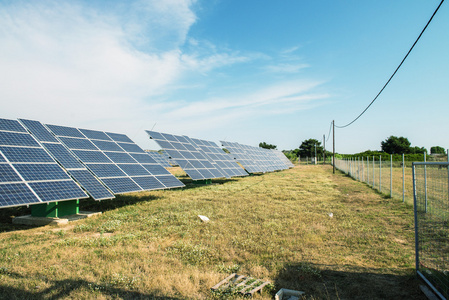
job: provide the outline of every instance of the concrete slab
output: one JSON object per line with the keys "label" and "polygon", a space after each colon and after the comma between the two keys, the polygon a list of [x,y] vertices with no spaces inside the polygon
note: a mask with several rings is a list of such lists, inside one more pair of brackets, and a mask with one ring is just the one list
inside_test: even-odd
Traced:
{"label": "concrete slab", "polygon": [[96,212],[80,211],[79,214],[65,216],[61,218],[41,217],[34,217],[30,215],[16,217],[12,219],[12,223],[15,224],[24,225],[39,226],[52,225],[56,226],[65,225],[72,221],[74,221],[82,219],[87,218],[101,214],[101,212]]}

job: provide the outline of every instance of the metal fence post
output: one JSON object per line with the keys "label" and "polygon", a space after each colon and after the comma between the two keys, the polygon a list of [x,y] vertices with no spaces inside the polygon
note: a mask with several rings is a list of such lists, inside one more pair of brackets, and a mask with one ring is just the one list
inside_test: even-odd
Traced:
{"label": "metal fence post", "polygon": [[[427,194],[427,169],[425,164],[424,166],[424,185],[425,201],[425,211],[427,214],[427,207],[428,203]],[[424,152],[424,162],[426,162],[426,152]]]}
{"label": "metal fence post", "polygon": [[402,194],[403,202],[405,202],[405,156],[403,152],[402,157]]}
{"label": "metal fence post", "polygon": [[415,240],[415,265],[416,271],[419,271],[419,254],[418,237],[419,239],[418,230],[418,225],[417,208],[416,181],[415,170],[415,166],[416,165],[412,164],[412,172],[413,188],[414,210]]}
{"label": "metal fence post", "polygon": [[369,157],[368,155],[366,160],[367,170],[367,178],[366,182],[369,186]]}
{"label": "metal fence post", "polygon": [[375,157],[373,154],[373,185],[372,185],[374,189],[375,187]]}
{"label": "metal fence post", "polygon": [[382,183],[381,176],[382,169],[381,164],[382,160],[381,158],[381,154],[379,157],[379,191],[380,193],[382,189],[381,184]]}
{"label": "metal fence post", "polygon": [[366,181],[365,180],[364,168],[364,164],[363,155],[361,158],[362,175],[362,182]]}
{"label": "metal fence post", "polygon": [[393,179],[393,174],[392,176],[393,168],[393,159],[391,154],[390,157],[390,198],[392,198],[393,194],[392,189],[393,181],[392,183]]}

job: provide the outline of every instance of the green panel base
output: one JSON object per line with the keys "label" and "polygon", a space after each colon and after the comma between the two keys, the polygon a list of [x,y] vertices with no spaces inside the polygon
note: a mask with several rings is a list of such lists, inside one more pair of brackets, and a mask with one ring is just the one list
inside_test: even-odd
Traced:
{"label": "green panel base", "polygon": [[203,180],[197,180],[192,182],[195,184],[200,184],[204,185],[213,183],[212,182],[212,179],[205,179]]}
{"label": "green panel base", "polygon": [[46,217],[57,218],[69,215],[79,214],[79,200],[69,200],[71,201],[56,202],[39,204],[31,206],[31,215],[34,217]]}

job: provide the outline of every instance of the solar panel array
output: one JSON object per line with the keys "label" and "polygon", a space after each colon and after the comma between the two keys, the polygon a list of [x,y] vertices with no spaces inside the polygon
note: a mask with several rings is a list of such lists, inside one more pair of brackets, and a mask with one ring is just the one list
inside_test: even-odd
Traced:
{"label": "solar panel array", "polygon": [[45,150],[36,140],[18,121],[14,120],[0,119],[0,206],[4,207],[24,205],[87,198],[88,196],[49,154]]}
{"label": "solar panel array", "polygon": [[285,154],[278,150],[272,149],[272,150],[276,156],[277,155],[286,166],[290,168],[294,167],[293,163],[287,158]]}
{"label": "solar panel array", "polygon": [[192,140],[197,146],[197,148],[203,152],[217,168],[226,174],[228,178],[239,176],[248,176],[248,173],[242,168],[238,165],[232,156],[222,150],[218,145],[211,141],[203,140],[192,138]]}
{"label": "solar panel array", "polygon": [[260,148],[247,145],[243,145],[235,142],[231,142],[221,141],[222,145],[230,152],[237,161],[241,163],[244,168],[250,173],[261,173],[270,172],[274,171],[287,169],[289,168],[275,152],[269,149]]}
{"label": "solar panel array", "polygon": [[45,126],[95,175],[115,194],[140,191],[180,187],[185,185],[164,168],[158,164],[143,150],[124,134],[112,133],[107,132],[54,125],[47,125]]}
{"label": "solar panel array", "polygon": [[38,139],[41,144],[53,157],[57,161],[64,167],[67,171],[88,193],[92,198],[96,200],[111,199],[115,197],[71,152],[41,123],[38,121],[19,119],[22,124]]}
{"label": "solar panel array", "polygon": [[204,153],[201,149],[193,140],[186,136],[182,136],[150,131],[146,131],[148,135],[158,143],[171,158],[175,159],[179,166],[186,172],[188,176],[194,180],[200,180],[218,178],[231,177]]}
{"label": "solar panel array", "polygon": [[154,159],[157,163],[166,168],[171,167],[172,167],[169,162],[169,158],[167,155],[163,155],[157,152],[147,152],[150,157]]}

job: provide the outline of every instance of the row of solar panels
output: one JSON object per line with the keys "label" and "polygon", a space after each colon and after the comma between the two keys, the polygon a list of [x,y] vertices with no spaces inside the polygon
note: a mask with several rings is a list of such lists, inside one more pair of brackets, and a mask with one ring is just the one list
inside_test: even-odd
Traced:
{"label": "row of solar panels", "polygon": [[115,194],[150,190],[183,187],[185,185],[175,177],[124,134],[113,133],[53,125],[43,124],[38,121],[20,119],[16,120],[0,119],[0,207],[24,205],[86,198],[90,195],[94,200],[113,199]]}
{"label": "row of solar panels", "polygon": [[[222,145],[230,152],[229,154],[225,152],[213,142],[182,136],[151,131],[146,131],[149,136],[156,141],[161,148],[186,172],[188,176],[194,180],[210,179],[223,177],[228,178],[239,176],[246,176],[250,173],[261,173],[287,169],[293,166],[283,153],[277,150],[270,150],[256,147],[221,141]],[[238,165],[236,161],[240,163],[244,169]]]}
{"label": "row of solar panels", "polygon": [[[89,196],[96,200],[111,199],[117,194],[141,191],[182,187],[185,185],[164,168],[170,166],[168,159],[174,161],[194,180],[235,177],[248,175],[244,168],[250,173],[267,172],[286,169],[294,165],[279,151],[270,150],[227,142],[221,142],[231,154],[225,152],[213,142],[209,141],[151,131],[146,132],[165,150],[164,157],[154,152],[146,152],[125,135],[107,132],[46,124],[36,121],[22,119],[16,120],[0,119],[0,207],[24,205],[85,198]],[[235,162],[240,162],[243,168]]]}

